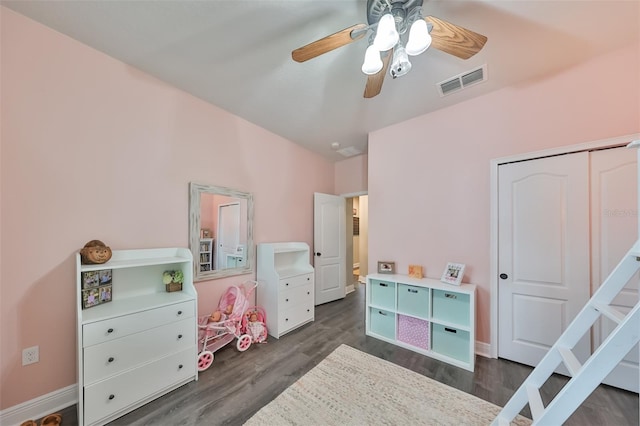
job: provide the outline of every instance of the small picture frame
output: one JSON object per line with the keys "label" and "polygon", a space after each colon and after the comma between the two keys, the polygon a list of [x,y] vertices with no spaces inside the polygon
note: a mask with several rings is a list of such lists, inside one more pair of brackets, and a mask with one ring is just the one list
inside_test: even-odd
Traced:
{"label": "small picture frame", "polygon": [[110,269],[106,270],[102,270],[98,271],[99,275],[99,285],[101,286],[109,284],[112,284],[112,271],[113,270]]}
{"label": "small picture frame", "polygon": [[112,301],[112,285],[103,285],[98,287],[99,291],[99,299],[101,304],[106,303]]}
{"label": "small picture frame", "polygon": [[82,290],[82,308],[85,309],[96,306],[100,304],[100,292],[98,286]]}
{"label": "small picture frame", "polygon": [[85,272],[82,272],[82,288],[85,289],[96,287],[100,284],[100,276],[99,271],[89,271]]}
{"label": "small picture frame", "polygon": [[423,270],[422,266],[416,265],[409,265],[408,272],[409,277],[414,278],[420,279],[423,278]]}
{"label": "small picture frame", "polygon": [[455,263],[448,263],[445,269],[441,278],[442,282],[454,285],[460,285],[462,280],[465,268],[465,264]]}
{"label": "small picture frame", "polygon": [[395,272],[395,262],[385,261],[378,261],[378,273],[387,274],[394,274]]}

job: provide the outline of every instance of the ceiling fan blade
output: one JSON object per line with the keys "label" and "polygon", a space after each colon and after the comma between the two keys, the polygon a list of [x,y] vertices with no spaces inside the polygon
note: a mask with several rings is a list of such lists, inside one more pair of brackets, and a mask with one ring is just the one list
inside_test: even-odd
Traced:
{"label": "ceiling fan blade", "polygon": [[292,51],[292,58],[298,62],[303,62],[321,55],[335,49],[351,43],[362,38],[366,33],[366,29],[369,27],[365,24],[357,24],[337,32]]}
{"label": "ceiling fan blade", "polygon": [[431,31],[432,42],[430,46],[447,53],[463,59],[468,59],[480,51],[487,41],[487,37],[483,35],[432,16],[428,16],[423,19],[434,26]]}
{"label": "ceiling fan blade", "polygon": [[[382,59],[383,63],[383,67],[378,73],[368,76],[367,82],[365,88],[364,94],[364,98],[371,98],[377,96],[381,91],[382,86],[385,76],[387,73],[390,60],[393,55],[393,49],[386,52],[386,55]],[[382,54],[385,55],[384,51]]]}

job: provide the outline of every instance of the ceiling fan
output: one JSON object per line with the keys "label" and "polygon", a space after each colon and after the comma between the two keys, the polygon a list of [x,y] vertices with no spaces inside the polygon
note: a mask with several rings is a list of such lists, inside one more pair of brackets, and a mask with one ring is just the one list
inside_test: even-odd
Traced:
{"label": "ceiling fan", "polygon": [[[369,46],[366,51],[362,70],[368,77],[364,93],[364,98],[372,98],[380,93],[385,76],[391,62],[390,74],[394,79],[407,73],[412,68],[408,56],[422,54],[429,46],[463,59],[468,59],[480,51],[487,41],[487,37],[433,16],[422,17],[422,8],[423,0],[367,0],[367,24],[361,23],[349,27],[294,50],[291,57],[298,62],[303,62],[358,40],[369,34]],[[410,33],[405,44],[401,38],[406,32]]]}

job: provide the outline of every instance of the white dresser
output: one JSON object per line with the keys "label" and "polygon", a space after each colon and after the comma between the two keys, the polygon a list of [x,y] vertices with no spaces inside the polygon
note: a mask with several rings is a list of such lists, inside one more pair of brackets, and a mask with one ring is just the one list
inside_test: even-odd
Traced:
{"label": "white dresser", "polygon": [[310,263],[310,252],[309,247],[306,243],[296,242],[286,242],[282,243],[262,243],[257,245],[257,279],[259,284],[257,291],[257,304],[264,308],[266,313],[268,333],[275,338],[279,338],[286,333],[314,320],[314,270]]}
{"label": "white dresser", "polygon": [[[109,263],[97,265],[82,265],[78,253],[77,260],[78,393],[78,421],[80,425],[103,425],[184,384],[197,379],[196,353],[197,349],[197,296],[193,283],[193,260],[190,250],[182,248],[127,250],[114,251]],[[111,300],[83,310],[82,289],[83,273],[111,270]],[[164,270],[179,270],[185,275],[182,291],[166,292],[162,279]]]}

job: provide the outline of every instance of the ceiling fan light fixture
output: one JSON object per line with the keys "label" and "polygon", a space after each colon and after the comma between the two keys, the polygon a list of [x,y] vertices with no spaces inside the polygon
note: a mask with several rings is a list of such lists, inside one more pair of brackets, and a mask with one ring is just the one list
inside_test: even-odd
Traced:
{"label": "ceiling fan light fixture", "polygon": [[399,35],[395,23],[394,17],[389,12],[380,18],[377,29],[375,38],[373,44],[380,52],[386,51],[394,47],[399,40]]}
{"label": "ceiling fan light fixture", "polygon": [[367,49],[365,53],[364,61],[362,67],[362,72],[367,75],[371,75],[376,74],[382,69],[383,63],[380,57],[380,53],[374,45],[370,45]]}
{"label": "ceiling fan light fixture", "polygon": [[406,47],[406,52],[408,55],[415,56],[422,53],[431,45],[432,39],[429,33],[428,26],[424,19],[420,18],[414,22],[411,26]]}

